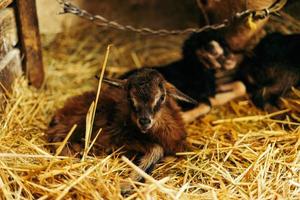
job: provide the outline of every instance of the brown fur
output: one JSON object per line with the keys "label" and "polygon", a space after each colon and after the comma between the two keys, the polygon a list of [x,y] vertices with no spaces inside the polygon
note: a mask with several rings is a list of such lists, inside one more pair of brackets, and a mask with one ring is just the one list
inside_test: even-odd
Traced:
{"label": "brown fur", "polygon": [[[122,90],[112,87],[106,87],[102,92],[100,99],[100,103],[97,110],[94,127],[94,131],[104,128],[97,142],[97,146],[101,145],[105,148],[112,145],[119,147],[124,146],[129,149],[144,153],[146,147],[138,145],[137,146],[131,145],[135,142],[140,143],[152,141],[160,143],[168,154],[174,154],[175,152],[182,151],[184,145],[180,143],[185,139],[186,135],[183,122],[179,113],[180,109],[177,104],[173,99],[168,99],[165,106],[161,108],[160,113],[157,114],[157,118],[151,130],[147,133],[138,133],[137,127],[130,121],[130,115],[128,107],[128,103],[124,94],[122,96]],[[58,142],[63,140],[74,124],[78,125],[71,139],[71,143],[76,142],[80,143],[85,133],[85,124],[86,114],[92,102],[95,98],[95,92],[87,92],[79,96],[74,97],[68,100],[63,108],[56,113],[50,126],[47,133],[50,142]],[[113,138],[114,141],[107,141]]]}
{"label": "brown fur", "polygon": [[[93,138],[98,130],[102,127],[102,131],[96,142],[96,151],[101,149],[108,150],[123,147],[125,151],[144,154],[140,161],[140,168],[146,171],[148,170],[165,155],[175,154],[177,152],[183,151],[185,147],[186,132],[184,126],[180,113],[180,109],[175,100],[175,98],[182,100],[188,98],[184,94],[179,92],[174,86],[166,82],[163,78],[157,71],[148,69],[142,69],[130,77],[124,86],[119,87],[108,85],[103,86],[95,116]],[[85,124],[86,114],[92,102],[95,98],[95,92],[87,92],[79,96],[76,96],[68,100],[63,108],[57,111],[53,119],[47,132],[48,138],[50,142],[61,142],[66,136],[73,125],[77,124],[78,126],[70,139],[70,148],[73,155],[78,149],[73,148],[78,144],[82,144],[85,132]],[[153,102],[153,98],[148,99],[145,95],[153,96],[160,82],[164,83],[162,89],[166,95],[165,99],[157,111],[153,113],[153,124],[146,132],[142,132],[137,124],[138,114],[134,112],[130,100],[130,94],[132,94],[132,86],[137,93],[135,98],[140,97],[138,104],[148,105],[149,102],[142,103],[143,98]],[[143,80],[146,84],[143,86],[133,84],[137,80]],[[136,174],[132,174],[135,180],[142,178]],[[130,90],[129,83],[132,84]],[[69,152],[65,150],[62,152]]]}

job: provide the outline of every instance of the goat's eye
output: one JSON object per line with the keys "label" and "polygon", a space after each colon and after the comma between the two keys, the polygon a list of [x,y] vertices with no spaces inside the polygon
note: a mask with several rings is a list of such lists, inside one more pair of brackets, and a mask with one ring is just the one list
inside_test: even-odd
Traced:
{"label": "goat's eye", "polygon": [[141,112],[140,111],[140,109],[136,107],[135,106],[134,111],[137,113]]}
{"label": "goat's eye", "polygon": [[153,109],[153,112],[157,112],[159,109],[162,103],[165,99],[165,95],[161,95],[161,96],[157,102]]}
{"label": "goat's eye", "polygon": [[136,113],[140,112],[140,108],[136,107],[137,106],[132,105],[132,108],[135,113]]}
{"label": "goat's eye", "polygon": [[160,89],[161,88],[163,88],[163,83],[161,81],[159,84]]}
{"label": "goat's eye", "polygon": [[165,97],[165,95],[162,95],[159,100],[160,103],[164,101]]}

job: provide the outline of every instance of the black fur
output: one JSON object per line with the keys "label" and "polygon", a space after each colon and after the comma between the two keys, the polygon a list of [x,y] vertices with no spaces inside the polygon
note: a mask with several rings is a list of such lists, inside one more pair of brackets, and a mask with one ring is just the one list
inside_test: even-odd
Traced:
{"label": "black fur", "polygon": [[[154,68],[162,74],[166,80],[173,84],[177,88],[185,92],[189,96],[199,102],[210,104],[208,97],[216,95],[215,84],[215,76],[214,78],[215,70],[213,69],[209,69],[205,68],[198,58],[196,54],[196,50],[208,44],[212,40],[216,40],[225,45],[225,44],[221,38],[217,33],[213,32],[204,32],[200,34],[192,34],[190,38],[185,41],[183,48],[183,57],[182,59],[166,65],[162,66],[154,66]],[[194,107],[195,105],[184,103],[179,103],[184,110],[190,109]],[[121,76],[121,78],[125,78],[136,72],[138,70],[133,70]]]}
{"label": "black fur", "polygon": [[[232,76],[232,80],[241,80],[246,86],[247,90],[256,106],[263,108],[266,104],[277,105],[278,98],[282,96],[293,86],[299,86],[300,78],[300,59],[298,58],[300,49],[300,34],[284,35],[278,33],[274,33],[266,36],[250,54],[252,56],[245,55],[244,61],[240,65],[234,72]],[[229,50],[224,40],[219,32],[213,31],[192,34],[190,38],[185,41],[183,48],[183,59],[164,66],[155,67],[169,82],[185,93],[199,102],[209,104],[209,97],[213,97],[216,93],[216,86],[215,69],[206,69],[197,56],[196,51],[201,48],[205,48],[210,41],[214,40],[220,43],[224,49],[226,54]],[[181,104],[184,110],[192,108],[193,106],[185,104]],[[123,79],[136,71],[135,70],[123,75]]]}
{"label": "black fur", "polygon": [[278,99],[286,94],[292,86],[300,86],[300,61],[299,57],[300,43],[300,34],[284,35],[278,33],[274,33],[266,36],[254,49],[252,55],[245,58],[238,71],[236,78],[242,80],[245,84],[254,104],[263,109],[267,103],[277,107]]}

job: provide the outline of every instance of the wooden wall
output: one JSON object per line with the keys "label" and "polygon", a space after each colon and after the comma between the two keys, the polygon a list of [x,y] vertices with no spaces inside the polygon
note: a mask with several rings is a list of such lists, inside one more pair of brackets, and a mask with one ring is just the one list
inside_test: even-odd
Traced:
{"label": "wooden wall", "polygon": [[6,92],[10,90],[14,79],[22,74],[22,71],[25,71],[30,83],[38,88],[42,86],[44,78],[44,72],[42,58],[41,44],[35,5],[35,0],[1,0],[0,3],[0,91],[5,91]]}
{"label": "wooden wall", "polygon": [[18,42],[17,29],[15,14],[15,10],[11,7],[7,7],[12,3],[12,0],[5,0],[0,2],[0,84],[0,91],[9,91],[12,83],[16,76],[20,76],[22,71],[20,55],[20,50],[16,47]]}

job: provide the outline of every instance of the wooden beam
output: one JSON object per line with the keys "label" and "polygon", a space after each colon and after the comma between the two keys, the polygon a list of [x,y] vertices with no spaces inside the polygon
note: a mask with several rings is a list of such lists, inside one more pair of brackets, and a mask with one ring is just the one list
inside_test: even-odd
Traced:
{"label": "wooden beam", "polygon": [[42,55],[42,51],[39,31],[38,26],[38,22],[36,10],[36,5],[35,0],[16,0],[17,15],[17,19],[19,31],[19,40],[21,41],[22,51],[22,56],[24,56],[23,65],[24,66],[30,82],[33,85],[38,88],[43,84],[44,77],[44,73]]}
{"label": "wooden beam", "polygon": [[13,0],[0,0],[0,9],[5,8],[13,2]]}
{"label": "wooden beam", "polygon": [[20,50],[18,49],[14,49],[7,53],[7,54],[0,62],[0,91],[2,92],[6,92],[11,90],[11,87],[16,77],[19,77],[22,73],[22,69],[20,55]]}
{"label": "wooden beam", "polygon": [[1,10],[0,11],[0,59],[5,56],[7,52],[17,45],[18,40],[16,23],[15,19],[14,10],[11,8],[6,8]]}

